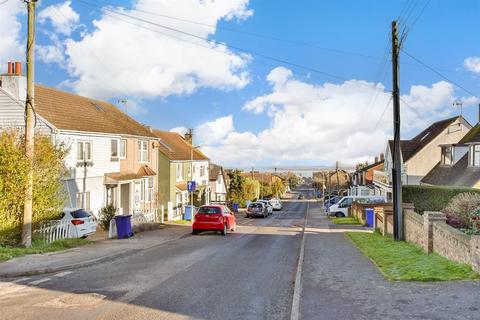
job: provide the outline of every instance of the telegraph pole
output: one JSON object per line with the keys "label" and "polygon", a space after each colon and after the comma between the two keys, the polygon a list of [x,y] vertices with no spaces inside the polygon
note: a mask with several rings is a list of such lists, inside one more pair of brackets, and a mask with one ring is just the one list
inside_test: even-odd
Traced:
{"label": "telegraph pole", "polygon": [[394,143],[393,158],[393,167],[392,171],[393,183],[393,203],[394,225],[394,240],[403,240],[403,224],[402,201],[402,179],[401,181],[402,173],[402,169],[400,143],[400,117],[399,84],[399,66],[398,62],[399,56],[399,47],[397,26],[397,22],[393,20],[392,25],[392,66],[393,84],[392,88],[393,104]]}
{"label": "telegraph pole", "polygon": [[34,56],[35,34],[35,7],[37,0],[29,0],[31,1],[26,1],[28,10],[28,26],[27,49],[26,55],[27,71],[27,90],[25,110],[25,154],[28,161],[28,169],[26,186],[25,191],[24,211],[23,220],[21,245],[27,247],[31,247],[32,237],[32,229],[33,185],[33,169],[34,147],[34,127],[35,123],[34,104]]}

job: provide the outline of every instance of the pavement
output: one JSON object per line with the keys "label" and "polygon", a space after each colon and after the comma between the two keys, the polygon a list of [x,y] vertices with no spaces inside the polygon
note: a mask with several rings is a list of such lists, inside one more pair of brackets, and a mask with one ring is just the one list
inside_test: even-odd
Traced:
{"label": "pavement", "polygon": [[[225,237],[209,232],[194,236],[190,234],[181,235],[180,228],[190,228],[182,226],[144,233],[144,243],[152,244],[127,255],[121,255],[82,267],[40,275],[0,279],[0,307],[2,320],[19,319],[191,319],[435,319],[478,319],[480,283],[468,281],[441,283],[417,283],[391,282],[385,279],[371,261],[364,256],[343,233],[352,228],[359,232],[372,232],[365,228],[334,227],[315,202],[292,201],[284,203],[284,209],[265,219],[246,219],[242,213],[237,215],[237,231]],[[153,240],[169,233],[179,236],[175,241]]]}
{"label": "pavement", "polygon": [[41,254],[35,254],[14,258],[0,264],[0,277],[14,277],[36,275],[66,270],[83,267],[120,257],[124,257],[138,252],[142,250],[148,249],[170,241],[174,241],[190,233],[192,227],[177,225],[165,225],[159,229],[141,233],[136,233],[133,237],[126,239],[103,239],[98,235],[92,242],[87,245],[66,250]]}

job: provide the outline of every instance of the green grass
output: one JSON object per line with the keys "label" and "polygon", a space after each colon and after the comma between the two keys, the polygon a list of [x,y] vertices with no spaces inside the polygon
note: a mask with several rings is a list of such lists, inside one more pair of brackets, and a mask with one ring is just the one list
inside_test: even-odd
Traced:
{"label": "green grass", "polygon": [[174,221],[169,222],[173,224],[177,224],[190,225],[191,223],[191,221],[189,220],[172,220]]}
{"label": "green grass", "polygon": [[413,281],[443,281],[473,279],[479,279],[480,275],[472,271],[470,266],[454,262],[447,259],[436,254],[427,254],[421,249],[411,244],[401,241],[395,241],[390,237],[385,237],[378,233],[364,233],[348,232],[347,234],[362,252],[373,261],[388,280]]}
{"label": "green grass", "polygon": [[332,221],[334,224],[343,225],[358,225],[362,224],[358,221],[358,219],[354,217],[336,217],[332,219]]}
{"label": "green grass", "polygon": [[0,246],[0,262],[3,262],[15,257],[23,256],[29,254],[38,254],[43,253],[63,250],[87,244],[90,241],[83,239],[76,239],[65,239],[59,240],[49,244],[41,240],[37,240],[33,242],[30,248],[15,247],[7,246]]}

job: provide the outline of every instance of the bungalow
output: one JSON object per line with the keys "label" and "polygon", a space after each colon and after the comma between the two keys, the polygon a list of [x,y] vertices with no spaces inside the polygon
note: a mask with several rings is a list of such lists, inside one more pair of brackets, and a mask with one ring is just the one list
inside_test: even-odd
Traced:
{"label": "bungalow", "polygon": [[192,142],[193,135],[190,133],[187,137],[189,141],[177,133],[158,130],[154,130],[154,135],[161,139],[158,150],[158,165],[157,169],[159,173],[158,179],[159,203],[167,209],[167,220],[181,219],[184,212],[184,207],[190,203],[187,187],[187,182],[191,180],[196,182],[196,189],[194,193],[193,202],[195,206],[210,204],[209,167],[209,158],[204,155],[198,148],[193,147]]}
{"label": "bungalow", "polygon": [[[451,118],[439,121],[434,123],[410,140],[401,140],[400,144],[402,165],[402,183],[410,185],[418,185],[427,173],[430,172],[441,159],[441,150],[440,145],[454,144],[460,141],[472,127],[462,116],[457,116]],[[392,196],[392,176],[393,160],[392,156],[393,146],[393,141],[389,140],[387,145],[385,155],[384,171],[374,171],[374,177],[373,182],[375,186],[375,194],[385,195],[389,201]]]}
{"label": "bungalow", "polygon": [[[96,100],[36,84],[35,92],[36,130],[38,134],[50,135],[55,144],[62,143],[69,149],[65,161],[68,174],[63,178],[67,200],[64,206],[85,208],[98,216],[98,211],[107,204],[113,204],[120,213],[131,213],[137,210],[153,210],[157,209],[156,194],[156,175],[157,159],[155,149],[160,139],[155,136],[151,131],[108,102]],[[21,74],[21,69],[14,73],[9,69],[9,73],[0,76],[0,128],[24,128],[24,114],[26,79]]]}
{"label": "bungalow", "polygon": [[476,188],[480,188],[480,122],[466,134],[457,144],[444,144],[439,146],[442,151],[441,159],[436,165],[421,181],[422,184],[435,185],[456,186]]}

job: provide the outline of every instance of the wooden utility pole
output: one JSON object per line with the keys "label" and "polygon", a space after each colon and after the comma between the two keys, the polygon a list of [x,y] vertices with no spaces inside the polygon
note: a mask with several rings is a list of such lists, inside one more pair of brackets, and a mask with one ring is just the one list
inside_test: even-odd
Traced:
{"label": "wooden utility pole", "polygon": [[402,201],[402,179],[401,181],[402,173],[401,153],[400,144],[400,112],[399,79],[399,66],[398,62],[399,56],[399,47],[397,26],[397,22],[393,20],[392,25],[392,68],[393,84],[392,88],[393,104],[394,143],[393,158],[393,167],[392,171],[393,183],[392,185],[393,189],[393,203],[394,225],[394,240],[403,240],[403,224]]}
{"label": "wooden utility pole", "polygon": [[34,127],[35,123],[34,104],[34,56],[35,34],[35,7],[37,0],[29,0],[31,1],[26,1],[28,10],[28,25],[27,48],[26,54],[27,72],[27,89],[25,111],[25,154],[28,161],[28,169],[26,186],[25,191],[24,211],[23,220],[21,245],[30,248],[32,240],[32,224],[33,190],[33,170],[34,148]]}

